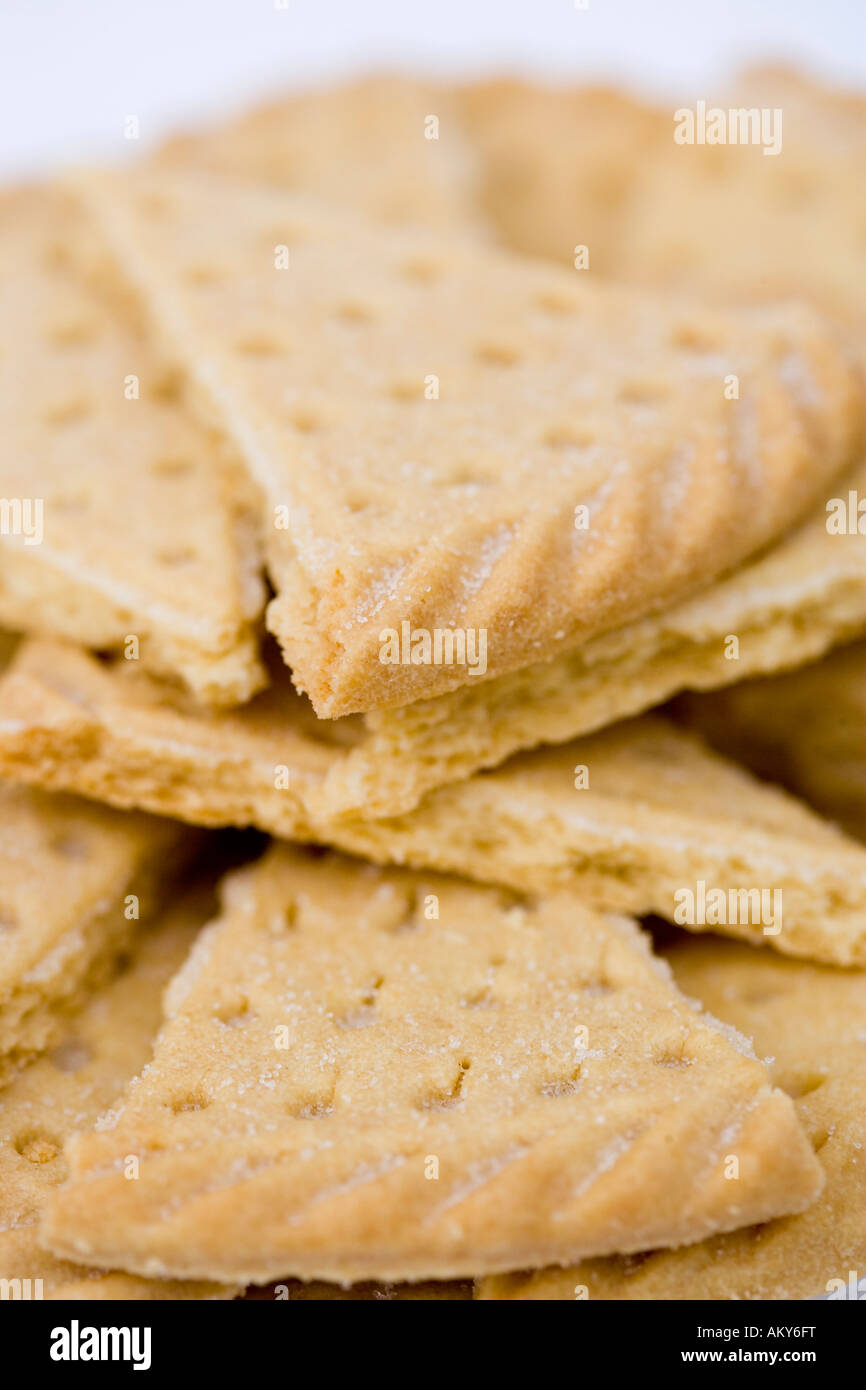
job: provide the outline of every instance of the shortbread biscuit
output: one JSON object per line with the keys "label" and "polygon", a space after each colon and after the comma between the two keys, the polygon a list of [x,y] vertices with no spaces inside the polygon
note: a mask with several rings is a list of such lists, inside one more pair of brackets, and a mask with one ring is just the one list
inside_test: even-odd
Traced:
{"label": "shortbread biscuit", "polygon": [[266,500],[266,554],[275,590],[267,616],[299,688],[308,692],[319,715],[329,717],[409,702],[527,666],[684,595],[777,537],[854,457],[862,421],[861,385],[843,355],[806,309],[731,317],[589,284],[561,271],[476,247],[354,223],[347,244],[345,214],[306,199],[194,175],[139,173],[86,178],[80,185],[119,258],[212,410],[236,442]]}
{"label": "shortbread biscuit", "polygon": [[[582,648],[476,687],[470,686],[437,698],[365,716],[366,734],[328,778],[328,807],[332,814],[384,815],[410,809],[427,790],[497,764],[515,752],[544,743],[558,743],[646,710],[684,689],[710,690],[816,659],[833,646],[866,632],[866,551],[858,534],[828,534],[826,502],[822,502],[806,524],[754,561],[687,601],[586,643]],[[866,467],[828,491],[828,501],[847,497],[850,489],[866,497]]]}
{"label": "shortbread biscuit", "polygon": [[[858,534],[829,535],[824,503],[807,525],[742,570],[661,616],[644,620],[587,643],[581,652],[405,708],[327,722],[316,720],[308,703],[296,696],[282,662],[274,664],[271,688],[239,712],[204,718],[172,690],[138,675],[135,663],[123,662],[123,686],[103,678],[93,664],[63,648],[29,646],[17,665],[14,701],[9,683],[0,684],[0,771],[127,805],[138,804],[203,823],[260,822],[280,835],[296,834],[282,816],[301,816],[309,795],[318,797],[317,813],[329,820],[349,814],[380,818],[410,811],[430,789],[464,778],[533,745],[563,742],[646,709],[685,688],[706,690],[813,660],[834,645],[866,631],[866,557]],[[850,487],[866,492],[866,470],[858,470],[837,491],[844,499]],[[244,764],[261,757],[254,806]],[[276,788],[274,763],[295,769],[290,788]],[[289,728],[305,729],[304,776]],[[216,808],[197,794],[217,783],[220,800]],[[273,738],[281,738],[279,757],[272,756]],[[143,722],[134,706],[148,706]],[[169,784],[156,768],[172,771]]]}
{"label": "shortbread biscuit", "polygon": [[588,247],[588,270],[616,268],[618,240],[624,229],[624,211],[641,163],[654,142],[669,135],[668,117],[608,88],[554,88],[503,78],[455,87],[392,75],[381,75],[320,90],[296,93],[263,104],[222,125],[171,138],[150,157],[156,167],[198,169],[346,204],[389,226],[421,225],[443,231],[494,238],[519,251],[574,263],[576,242]]}
{"label": "shortbread biscuit", "polygon": [[627,212],[641,168],[656,144],[670,138],[670,116],[605,87],[550,87],[514,79],[497,79],[467,85],[458,91],[459,114],[476,155],[479,204],[497,237],[505,244],[528,254],[551,258],[583,272],[608,274],[617,270],[622,238],[630,233]]}
{"label": "shortbread biscuit", "polygon": [[134,664],[121,660],[111,664],[65,644],[32,639],[21,643],[10,665],[0,676],[0,776],[55,790],[72,790],[122,808],[138,807],[206,826],[255,825],[287,838],[312,839],[329,772],[341,759],[355,734],[362,733],[359,720],[318,721],[308,701],[295,691],[277,655],[274,681],[250,703],[237,710],[204,712],[176,687],[153,679]]}
{"label": "shortbread biscuit", "polygon": [[[276,684],[247,709],[206,719],[184,709],[175,694],[131,673],[125,662],[112,671],[85,654],[52,643],[24,643],[8,675],[0,681],[0,774],[207,824],[250,824],[283,838],[327,843],[375,861],[442,870],[524,891],[569,888],[597,907],[639,915],[655,913],[698,930],[715,927],[791,953],[839,964],[866,963],[866,853],[783,791],[764,785],[667,720],[646,716],[563,746],[516,757],[499,769],[430,793],[415,810],[401,817],[326,819],[321,812],[323,787],[344,753],[320,742],[320,727],[302,698]],[[707,892],[726,894],[724,914]],[[709,923],[699,903],[714,902]]]}
{"label": "shortbread biscuit", "polygon": [[694,931],[718,931],[790,954],[837,965],[866,965],[866,852],[855,842],[782,790],[762,783],[665,720],[646,715],[558,748],[519,756],[494,771],[430,794],[415,811],[403,817],[366,822],[347,819],[316,827],[316,837],[372,860],[441,869],[528,892],[567,888],[601,909],[640,915],[656,914]]}
{"label": "shortbread biscuit", "polygon": [[139,920],[153,908],[169,877],[192,845],[188,829],[139,814],[127,815],[74,798],[3,784],[0,792],[0,1083],[14,1073],[29,1057],[50,1045],[62,1029],[64,1015],[79,1005],[84,994],[101,981],[128,944]]}
{"label": "shortbread biscuit", "polygon": [[[755,111],[765,122],[759,143],[674,143],[674,110],[669,115],[669,136],[646,157],[635,184],[617,253],[617,273],[640,282],[687,290],[728,303],[806,297],[853,328],[852,341],[861,343],[866,310],[866,250],[862,236],[866,217],[866,189],[859,173],[866,159],[866,101],[782,68],[748,72],[727,98],[705,104],[711,109]],[[762,144],[773,144],[775,124],[780,149],[766,156]]]}
{"label": "shortbread biscuit", "polygon": [[454,95],[442,85],[395,75],[380,75],[326,89],[298,93],[264,104],[219,127],[172,138],[151,157],[154,164],[168,168],[196,168],[293,191],[312,193],[335,202],[344,203],[390,225],[423,225],[451,232],[483,234],[476,203],[475,157],[460,123]]}
{"label": "shortbread biscuit", "polygon": [[124,1084],[150,1060],[152,1040],[160,1024],[162,988],[183,961],[209,909],[209,897],[201,891],[188,897],[141,931],[130,963],[64,1023],[66,1032],[48,1054],[34,1061],[3,1090],[0,1106],[0,1278],[12,1297],[59,1299],[170,1299],[232,1296],[225,1286],[149,1282],[123,1273],[104,1273],[55,1259],[40,1247],[37,1236],[40,1213],[47,1194],[65,1179],[64,1144],[75,1131],[90,1128],[117,1099]]}
{"label": "shortbread biscuit", "polygon": [[224,445],[197,423],[180,397],[178,382],[136,321],[134,308],[96,286],[92,273],[101,249],[72,200],[58,191],[33,188],[0,197],[0,258],[16,271],[0,280],[0,318],[7,347],[0,372],[0,416],[4,438],[0,470],[0,620],[9,628],[65,637],[95,648],[129,649],[151,668],[180,678],[203,702],[240,703],[262,684],[256,628],[264,602],[256,540],[233,484],[234,468]]}
{"label": "shortbread biscuit", "polygon": [[[16,681],[0,683],[0,772],[126,804],[138,804],[204,823],[214,823],[211,803],[196,794],[218,782],[217,822],[257,822],[282,835],[298,834],[282,816],[299,816],[315,795],[316,813],[330,820],[353,812],[370,819],[411,811],[427,791],[498,764],[519,750],[543,743],[560,743],[646,709],[685,688],[706,690],[815,659],[831,646],[866,631],[866,556],[858,534],[830,535],[824,503],[807,525],[741,571],[660,617],[643,620],[588,643],[582,652],[405,708],[324,723],[295,695],[281,662],[274,665],[271,688],[244,709],[202,725],[189,705],[168,689],[139,676],[133,663],[122,664],[122,686],[69,649],[31,644],[16,662]],[[302,776],[294,740],[274,760],[272,742],[298,727],[306,730],[305,765],[313,774]],[[249,779],[241,768],[254,757],[260,761],[255,806],[249,803]],[[289,789],[276,790],[274,762],[295,769]],[[839,492],[866,487],[865,468],[850,477]],[[171,783],[155,772],[171,770]]]}
{"label": "shortbread biscuit", "polygon": [[866,975],[787,961],[767,953],[710,939],[684,941],[666,954],[678,984],[688,996],[697,996],[713,1013],[753,1038],[759,1054],[770,1052],[773,1080],[793,1097],[799,1118],[826,1172],[826,1186],[820,1200],[803,1215],[733,1232],[678,1250],[654,1250],[632,1257],[585,1262],[573,1267],[480,1281],[479,1296],[494,1299],[724,1300],[844,1298],[866,1262],[866,1204],[863,1199],[863,1169],[866,1151],[866,1048],[863,1041],[866,1012]]}
{"label": "shortbread biscuit", "polygon": [[[150,1067],[130,1088],[112,1126],[74,1140],[68,1150],[71,1180],[47,1205],[42,1239],[57,1254],[150,1275],[264,1282],[288,1275],[341,1282],[461,1277],[587,1254],[673,1243],[807,1206],[821,1188],[821,1171],[796,1123],[792,1106],[734,1037],[701,1021],[673,990],[633,923],[583,909],[570,894],[532,903],[448,878],[412,874],[278,846],[263,861],[229,878],[221,917],[201,938],[166,994],[167,1018]],[[742,1179],[735,1187],[724,1179],[725,1154],[739,1154]],[[122,1155],[140,1155],[139,1181],[123,1178]]]}
{"label": "shortbread biscuit", "polygon": [[747,683],[709,697],[682,698],[677,707],[678,714],[703,731],[715,745],[726,748],[762,776],[791,788],[859,839],[866,839],[866,644],[857,643],[832,653],[819,662],[783,676]]}

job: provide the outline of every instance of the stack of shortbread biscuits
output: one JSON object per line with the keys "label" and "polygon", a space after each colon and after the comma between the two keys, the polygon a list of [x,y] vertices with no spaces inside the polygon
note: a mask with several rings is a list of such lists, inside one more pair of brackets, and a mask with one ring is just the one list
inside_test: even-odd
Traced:
{"label": "stack of shortbread biscuits", "polygon": [[384,76],[274,101],[224,126],[179,137],[120,169],[77,169],[0,196],[0,1278],[13,1297],[144,1300],[237,1298],[774,1299],[838,1296],[866,1273],[866,195],[866,101],[771,68],[748,73],[701,122],[602,89],[547,89],[508,79],[455,87]]}

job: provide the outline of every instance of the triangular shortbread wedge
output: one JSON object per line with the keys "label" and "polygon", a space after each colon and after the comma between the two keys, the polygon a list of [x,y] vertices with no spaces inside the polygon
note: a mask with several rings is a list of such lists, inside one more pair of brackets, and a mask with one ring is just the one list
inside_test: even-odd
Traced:
{"label": "triangular shortbread wedge", "polygon": [[402,704],[527,666],[694,590],[776,538],[854,458],[862,422],[862,394],[855,373],[819,322],[794,305],[768,314],[729,316],[596,285],[564,271],[475,246],[354,223],[347,242],[345,213],[310,200],[206,176],[139,173],[123,176],[94,175],[79,184],[118,258],[212,411],[233,438],[265,496],[265,548],[276,593],[267,617],[298,685],[324,717]]}
{"label": "triangular shortbread wedge", "polygon": [[65,1033],[49,1053],[33,1062],[4,1089],[0,1098],[0,1276],[5,1298],[90,1299],[170,1299],[232,1296],[227,1286],[160,1283],[121,1273],[104,1273],[55,1259],[41,1248],[36,1237],[44,1198],[67,1176],[62,1147],[74,1131],[90,1128],[117,1099],[124,1084],[150,1060],[152,1041],[161,1021],[161,994],[171,975],[181,966],[210,907],[206,893],[190,894],[140,933],[132,959],[123,971],[66,1020]]}
{"label": "triangular shortbread wedge", "polygon": [[[289,1275],[341,1282],[458,1277],[597,1253],[676,1243],[808,1206],[821,1188],[821,1172],[785,1098],[735,1036],[702,1021],[672,987],[633,923],[586,910],[570,895],[521,902],[492,889],[279,847],[226,882],[222,917],[206,931],[166,995],[168,1018],[147,1071],[131,1086],[110,1127],[73,1141],[68,1151],[71,1179],[47,1204],[43,1242],[60,1255],[145,1274],[264,1282]],[[132,1153],[140,1158],[138,1181],[125,1180],[122,1161]],[[739,1181],[724,1177],[731,1154],[739,1156]]]}
{"label": "triangular shortbread wedge", "polygon": [[796,792],[859,839],[866,839],[866,644],[857,643],[827,655],[822,661],[783,676],[750,682],[710,696],[683,697],[678,703],[678,712],[719,747],[728,749],[748,766]]}
{"label": "triangular shortbread wedge", "polygon": [[654,913],[699,930],[716,927],[784,951],[840,964],[866,963],[866,852],[784,792],[759,782],[668,720],[647,716],[554,749],[520,755],[496,770],[432,792],[409,814],[377,820],[324,817],[321,794],[345,750],[321,743],[321,724],[287,683],[273,686],[244,710],[203,718],[176,695],[121,663],[113,670],[76,649],[36,641],[22,645],[9,673],[0,680],[0,774],[208,825],[252,824],[281,838],[328,843],[375,861],[438,869],[531,892],[567,887],[598,907],[640,915]]}
{"label": "triangular shortbread wedge", "polygon": [[0,367],[0,418],[3,434],[0,487],[0,621],[9,628],[65,637],[95,648],[136,650],[145,665],[179,678],[205,703],[240,703],[262,684],[256,629],[264,601],[255,536],[233,481],[237,470],[223,444],[197,422],[179,396],[179,384],[136,320],[135,307],[96,285],[95,264],[101,260],[101,246],[71,198],[56,190],[36,188],[6,193],[0,200],[0,259],[11,271],[0,279],[0,312],[6,344]]}
{"label": "triangular shortbread wedge", "polygon": [[459,233],[482,229],[476,208],[475,158],[460,124],[454,94],[436,83],[389,74],[370,77],[338,86],[298,93],[261,105],[222,126],[172,138],[151,157],[154,164],[167,168],[196,168],[293,191],[305,191],[359,209],[388,225],[422,225]]}
{"label": "triangular shortbread wedge", "polygon": [[586,1262],[568,1269],[552,1269],[480,1282],[479,1296],[496,1299],[721,1300],[863,1298],[866,1261],[866,1204],[864,1200],[866,1057],[866,972],[844,972],[783,960],[768,953],[709,939],[683,941],[666,954],[677,983],[687,995],[696,997],[716,1015],[753,1038],[759,1054],[770,1053],[773,1081],[793,1097],[797,1112],[827,1175],[826,1187],[819,1201],[803,1215],[716,1237],[694,1246],[671,1251],[654,1250],[629,1258]]}
{"label": "triangular shortbread wedge", "polygon": [[101,981],[128,945],[140,919],[152,910],[167,882],[191,846],[188,829],[143,815],[124,813],[71,797],[54,795],[0,783],[0,1083],[34,1054],[49,1045],[62,1028],[64,1014],[79,1005],[83,995]]}

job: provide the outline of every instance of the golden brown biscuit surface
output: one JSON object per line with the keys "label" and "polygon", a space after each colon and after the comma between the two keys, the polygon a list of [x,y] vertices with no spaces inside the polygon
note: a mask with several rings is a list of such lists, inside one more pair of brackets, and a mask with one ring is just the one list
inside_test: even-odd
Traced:
{"label": "golden brown biscuit surface", "polygon": [[[632,923],[584,910],[568,895],[531,902],[445,878],[381,869],[335,856],[311,856],[281,846],[227,882],[222,916],[202,937],[166,995],[168,1019],[146,1073],[131,1086],[114,1123],[69,1145],[71,1182],[49,1202],[42,1238],[56,1253],[151,1275],[263,1282],[289,1275],[343,1282],[458,1277],[586,1253],[681,1241],[809,1205],[821,1187],[820,1169],[797,1128],[789,1099],[768,1086],[764,1069],[726,1035],[695,1015],[672,988]],[[125,1181],[122,1155],[140,1155],[140,1179]],[[740,1181],[730,1184],[723,1173],[730,1154],[739,1155]]]}
{"label": "golden brown biscuit surface", "polygon": [[454,232],[484,234],[476,206],[476,158],[460,125],[453,92],[432,82],[390,74],[369,77],[335,87],[301,92],[267,102],[219,127],[173,138],[157,151],[152,162],[161,167],[202,169],[287,190],[301,190],[362,211],[387,225],[423,225]]}
{"label": "golden brown biscuit surface", "polygon": [[[281,838],[330,844],[373,860],[443,870],[525,891],[571,890],[596,907],[642,915],[653,912],[699,930],[716,927],[787,952],[840,964],[866,961],[866,857],[861,848],[791,797],[751,777],[670,722],[649,715],[566,745],[519,756],[495,770],[432,792],[411,813],[382,819],[328,818],[322,813],[329,779],[342,768],[347,748],[321,742],[322,727],[285,677],[245,710],[204,717],[179,696],[120,663],[112,670],[75,649],[37,642],[22,645],[9,672],[0,679],[0,773],[42,786],[76,791],[122,806],[134,806],[208,825],[251,824]],[[323,727],[350,736],[343,723]]]}
{"label": "golden brown biscuit surface", "polygon": [[[748,71],[718,105],[725,110],[766,112],[776,128],[766,127],[760,142],[747,144],[674,143],[674,112],[670,112],[670,139],[658,142],[645,161],[636,180],[617,255],[617,274],[645,283],[683,289],[726,303],[808,298],[849,326],[853,344],[862,352],[866,307],[866,251],[861,233],[866,215],[866,193],[857,172],[866,157],[866,100],[781,67],[765,67]],[[764,145],[770,143],[775,152],[765,156]]]}
{"label": "golden brown biscuit surface", "polygon": [[117,255],[213,411],[237,443],[267,501],[266,548],[276,596],[268,616],[297,682],[325,717],[399,704],[529,665],[679,597],[741,561],[800,517],[828,480],[852,463],[862,422],[862,393],[848,362],[817,322],[793,306],[762,317],[702,313],[568,277],[566,272],[466,245],[357,225],[347,246],[344,214],[306,199],[194,175],[139,173],[129,177],[87,179],[80,186]]}
{"label": "golden brown biscuit surface", "polygon": [[831,653],[821,661],[782,676],[746,683],[708,697],[682,698],[677,707],[680,715],[763,777],[767,777],[791,788],[859,839],[866,838],[866,648],[861,642]]}
{"label": "golden brown biscuit surface", "polygon": [[22,528],[4,524],[0,533],[0,619],[7,627],[77,640],[92,647],[122,650],[148,667],[181,679],[204,703],[242,703],[262,684],[256,628],[264,602],[257,547],[231,483],[233,471],[224,447],[190,415],[166,360],[122,297],[95,284],[94,267],[102,258],[101,243],[70,196],[48,187],[6,192],[0,199],[0,258],[16,270],[0,279],[0,320],[8,344],[0,374],[0,412],[4,441],[0,466],[0,497],[39,509],[22,513]]}
{"label": "golden brown biscuit surface", "polygon": [[858,533],[829,534],[827,503],[866,492],[866,469],[860,467],[844,483],[834,485],[807,522],[756,559],[665,612],[636,621],[588,642],[581,648],[478,686],[467,686],[437,698],[365,715],[366,733],[328,777],[327,804],[334,815],[352,811],[375,816],[410,809],[426,790],[501,762],[512,753],[542,743],[558,743],[636,714],[684,689],[703,690],[724,687],[754,676],[795,667],[866,631],[866,552]]}
{"label": "golden brown biscuit surface", "polygon": [[773,1079],[793,1097],[801,1121],[827,1174],[826,1188],[816,1204],[804,1214],[737,1231],[673,1251],[657,1250],[622,1259],[589,1261],[570,1268],[481,1281],[479,1292],[482,1298],[593,1299],[810,1299],[848,1287],[850,1271],[862,1271],[866,1252],[866,1205],[863,1200],[866,1138],[863,1097],[866,1080],[866,975],[784,960],[772,954],[716,940],[689,939],[665,953],[681,989],[753,1039],[759,1055],[770,1053]]}
{"label": "golden brown biscuit surface", "polygon": [[129,946],[140,920],[155,909],[196,840],[182,827],[141,814],[127,814],[82,800],[4,784],[0,786],[0,1078],[8,1078],[33,1055],[57,1040],[65,1015],[80,1003],[82,996],[109,973],[117,956]]}
{"label": "golden brown biscuit surface", "polygon": [[148,1062],[161,1015],[161,993],[170,976],[182,963],[212,902],[206,891],[193,892],[141,930],[127,966],[66,1019],[66,1031],[48,1053],[34,1061],[0,1092],[0,1278],[13,1297],[43,1297],[51,1299],[103,1299],[148,1300],[231,1296],[224,1286],[145,1280],[121,1273],[107,1273],[55,1258],[39,1246],[37,1235],[40,1213],[47,1195],[65,1179],[67,1169],[62,1147],[73,1132],[89,1129],[116,1100],[125,1082]]}
{"label": "golden brown biscuit surface", "polygon": [[478,202],[496,236],[505,244],[527,254],[548,257],[570,267],[605,275],[617,271],[623,239],[629,237],[628,209],[641,169],[658,143],[670,138],[668,113],[642,105],[621,92],[605,87],[552,87],[516,79],[498,78],[464,86],[456,95],[466,140],[476,153],[475,172]]}

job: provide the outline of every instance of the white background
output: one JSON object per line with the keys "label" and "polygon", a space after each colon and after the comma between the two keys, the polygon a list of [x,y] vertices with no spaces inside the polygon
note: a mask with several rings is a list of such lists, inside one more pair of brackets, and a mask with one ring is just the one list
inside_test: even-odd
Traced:
{"label": "white background", "polygon": [[458,74],[510,70],[554,76],[619,78],[641,91],[687,98],[716,95],[712,86],[740,61],[771,57],[792,60],[866,90],[866,0],[589,0],[585,11],[572,0],[276,0],[211,0],[0,0],[0,177],[22,174],[89,156],[119,156],[129,153],[131,143],[121,138],[125,116],[139,116],[143,143],[179,123],[230,110],[289,83],[309,84],[326,76],[384,66]]}

